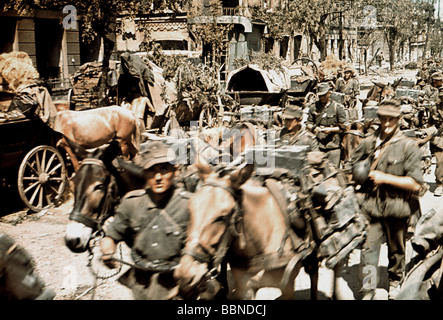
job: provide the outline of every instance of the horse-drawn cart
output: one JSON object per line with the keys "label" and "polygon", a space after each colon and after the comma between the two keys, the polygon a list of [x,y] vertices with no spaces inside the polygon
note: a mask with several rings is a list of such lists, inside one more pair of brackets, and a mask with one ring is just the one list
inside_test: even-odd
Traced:
{"label": "horse-drawn cart", "polygon": [[230,115],[236,120],[246,121],[268,125],[273,123],[274,113],[282,110],[284,106],[283,104],[286,93],[290,86],[290,80],[288,70],[265,70],[254,64],[249,64],[230,72],[226,82],[226,94],[236,101],[236,105],[235,109],[224,113]]}
{"label": "horse-drawn cart", "polygon": [[[36,212],[57,204],[61,201],[68,182],[67,176],[66,159],[63,150],[59,150],[56,145],[60,136],[46,125],[38,116],[32,119],[26,118],[4,120],[0,125],[0,177],[2,182],[2,186],[16,186],[21,199],[28,208]],[[2,99],[3,106],[7,105],[6,99]],[[0,91],[0,95],[9,95]]]}

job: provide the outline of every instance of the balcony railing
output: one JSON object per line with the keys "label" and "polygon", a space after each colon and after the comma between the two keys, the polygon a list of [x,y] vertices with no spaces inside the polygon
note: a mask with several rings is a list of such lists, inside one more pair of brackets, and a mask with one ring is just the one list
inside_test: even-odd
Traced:
{"label": "balcony railing", "polygon": [[229,16],[235,16],[239,15],[239,8],[235,7],[223,7],[221,11],[222,15]]}

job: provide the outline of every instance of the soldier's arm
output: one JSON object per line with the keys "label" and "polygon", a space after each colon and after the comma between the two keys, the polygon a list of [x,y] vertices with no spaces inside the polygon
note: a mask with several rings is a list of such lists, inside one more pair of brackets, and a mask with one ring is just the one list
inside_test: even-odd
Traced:
{"label": "soldier's arm", "polygon": [[421,189],[421,185],[415,181],[416,180],[409,176],[398,176],[380,171],[374,170],[369,173],[369,178],[373,181],[375,185],[380,185],[385,184],[390,185],[396,188],[412,192],[413,193],[418,193]]}
{"label": "soldier's arm", "polygon": [[377,170],[372,171],[369,173],[369,177],[376,185],[385,184],[391,185],[391,186],[417,194],[421,191],[424,182],[420,164],[421,162],[422,151],[416,146],[414,141],[411,140],[405,147],[404,168],[406,174],[403,176],[399,176],[387,173]]}
{"label": "soldier's arm", "polygon": [[353,93],[353,98],[356,98],[360,93],[360,85],[357,79],[356,78],[354,82]]}

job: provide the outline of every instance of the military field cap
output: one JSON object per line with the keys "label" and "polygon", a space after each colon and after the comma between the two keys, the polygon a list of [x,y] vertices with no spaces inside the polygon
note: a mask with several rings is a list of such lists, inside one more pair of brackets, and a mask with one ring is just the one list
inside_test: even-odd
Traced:
{"label": "military field cap", "polygon": [[317,84],[317,95],[324,95],[330,91],[330,85],[328,83],[324,82]]}
{"label": "military field cap", "polygon": [[296,105],[288,105],[285,109],[282,115],[282,118],[285,119],[298,119],[302,118],[303,114],[303,112],[302,108]]}
{"label": "military field cap", "polygon": [[443,74],[440,72],[435,72],[431,75],[431,79],[434,80],[443,80]]}
{"label": "military field cap", "polygon": [[351,74],[354,74],[354,70],[350,67],[346,67],[344,70],[345,74],[347,72],[353,73]]}
{"label": "military field cap", "polygon": [[176,155],[174,149],[167,144],[161,141],[155,141],[153,142],[149,142],[141,146],[140,155],[137,159],[136,163],[141,166],[146,170],[157,164],[164,163],[169,163],[174,164],[176,159]]}
{"label": "military field cap", "polygon": [[380,116],[398,117],[402,115],[401,109],[401,105],[399,101],[393,99],[389,99],[385,101],[384,101],[378,106],[377,115]]}

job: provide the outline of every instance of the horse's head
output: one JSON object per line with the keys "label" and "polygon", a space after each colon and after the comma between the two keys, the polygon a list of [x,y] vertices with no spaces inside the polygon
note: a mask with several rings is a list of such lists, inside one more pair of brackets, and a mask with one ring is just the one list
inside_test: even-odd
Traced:
{"label": "horse's head", "polygon": [[74,195],[74,205],[69,217],[70,221],[66,229],[65,242],[72,252],[84,252],[88,247],[89,241],[95,231],[100,230],[104,222],[109,216],[113,214],[113,208],[118,198],[118,193],[116,180],[112,173],[115,169],[110,162],[116,157],[118,150],[118,142],[112,142],[107,146],[102,148],[98,148],[89,154],[82,162],[71,182]]}
{"label": "horse's head", "polygon": [[236,225],[236,220],[239,216],[240,210],[238,202],[241,192],[240,188],[244,182],[248,180],[253,170],[253,165],[244,165],[239,168],[231,170],[227,168],[215,171],[209,165],[198,163],[196,165],[200,177],[203,182],[200,188],[191,198],[189,202],[190,219],[187,242],[179,265],[174,274],[177,279],[181,292],[188,293],[195,290],[210,270],[217,268],[224,256],[229,245],[229,240]]}
{"label": "horse's head", "polygon": [[395,87],[389,83],[381,82],[377,82],[373,81],[374,85],[372,86],[368,92],[366,99],[360,99],[364,107],[369,100],[376,101],[379,103],[386,99],[393,98],[395,95]]}

